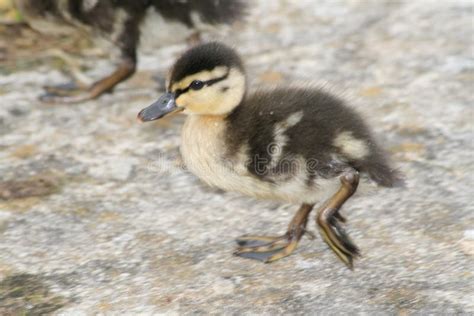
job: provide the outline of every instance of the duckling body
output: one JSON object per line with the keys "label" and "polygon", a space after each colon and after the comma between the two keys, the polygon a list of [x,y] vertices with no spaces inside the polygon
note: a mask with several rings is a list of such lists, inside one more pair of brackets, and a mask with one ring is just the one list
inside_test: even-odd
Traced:
{"label": "duckling body", "polygon": [[[240,0],[219,1],[209,0],[95,0],[15,0],[26,21],[34,28],[41,32],[51,34],[68,34],[79,31],[86,35],[105,43],[108,50],[118,50],[118,65],[116,70],[108,76],[96,82],[90,87],[71,86],[47,87],[47,94],[42,97],[42,101],[55,102],[66,102],[73,103],[95,98],[106,92],[111,91],[115,85],[129,78],[135,71],[137,60],[137,50],[142,36],[145,46],[149,46],[150,42],[156,43],[165,39],[180,39],[213,25],[230,24],[244,15],[244,3]],[[173,25],[179,28],[170,29],[168,25]]]}
{"label": "duckling body", "polygon": [[183,159],[190,171],[210,185],[256,197],[302,204],[285,235],[276,237],[248,236],[238,239],[239,247],[236,253],[241,256],[270,262],[290,254],[304,234],[308,216],[315,204],[323,202],[318,212],[317,223],[326,242],[350,268],[359,251],[344,231],[341,223],[346,220],[339,214],[339,208],[355,193],[361,177],[363,183],[372,182],[380,186],[391,187],[397,185],[400,179],[396,171],[390,167],[383,150],[377,145],[363,119],[340,99],[317,88],[280,88],[248,94],[242,64],[233,50],[219,43],[210,43],[190,50],[179,59],[173,68],[168,89],[168,97],[143,110],[138,117],[145,121],[156,119],[169,112],[171,108],[189,114],[183,127],[181,149]]}
{"label": "duckling body", "polygon": [[193,115],[187,119],[183,129],[181,149],[183,158],[191,171],[209,184],[225,190],[240,192],[244,194],[262,198],[270,198],[287,202],[316,203],[329,196],[339,185],[338,177],[348,168],[355,168],[361,172],[368,185],[370,179],[381,185],[392,186],[396,181],[394,174],[385,163],[386,159],[381,152],[361,118],[340,100],[316,88],[283,88],[269,91],[263,91],[250,95],[228,117],[215,116]]}

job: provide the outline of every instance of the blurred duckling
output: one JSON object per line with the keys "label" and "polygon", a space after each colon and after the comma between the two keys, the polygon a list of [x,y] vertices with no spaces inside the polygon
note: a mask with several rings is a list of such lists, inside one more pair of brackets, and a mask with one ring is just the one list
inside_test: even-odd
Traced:
{"label": "blurred duckling", "polygon": [[243,17],[246,5],[240,0],[228,0],[224,1],[206,0],[15,0],[27,23],[33,28],[43,33],[56,34],[68,34],[72,32],[81,31],[93,38],[105,39],[106,43],[113,48],[118,50],[118,65],[114,72],[89,86],[81,86],[76,83],[45,87],[47,93],[40,98],[45,102],[74,103],[96,98],[106,92],[112,91],[114,87],[134,74],[137,63],[137,49],[142,33],[148,33],[148,38],[142,42],[147,42],[151,39],[159,43],[164,34],[171,38],[178,38],[184,31],[188,36],[197,35],[196,31],[208,28],[212,25],[229,24]]}
{"label": "blurred duckling", "polygon": [[248,94],[244,66],[235,51],[223,44],[214,42],[192,48],[179,58],[171,70],[166,93],[154,103],[140,112],[137,117],[142,121],[152,121],[174,112],[188,113],[182,132],[181,154],[188,169],[209,185],[230,191],[235,191],[255,197],[301,204],[283,236],[243,236],[237,239],[238,247],[235,254],[243,257],[271,262],[289,255],[295,250],[299,241],[306,232],[308,217],[315,204],[321,202],[315,218],[323,239],[346,265],[352,269],[354,260],[360,253],[358,248],[346,233],[342,224],[346,221],[340,213],[341,206],[357,191],[359,183],[366,184],[371,182],[384,187],[393,187],[401,184],[400,176],[389,164],[384,152],[377,144],[362,118],[338,98],[317,88],[298,88],[284,87]]}

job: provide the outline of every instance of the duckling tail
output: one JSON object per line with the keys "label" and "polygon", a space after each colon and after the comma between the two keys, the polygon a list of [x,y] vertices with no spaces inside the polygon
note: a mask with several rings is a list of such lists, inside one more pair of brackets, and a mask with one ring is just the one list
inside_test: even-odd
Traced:
{"label": "duckling tail", "polygon": [[391,168],[387,163],[381,162],[373,162],[368,166],[366,166],[365,170],[368,174],[371,180],[375,182],[379,185],[385,187],[405,187],[405,181],[403,176],[398,169]]}
{"label": "duckling tail", "polygon": [[194,12],[198,14],[202,21],[202,22],[210,24],[220,24],[222,23],[229,24],[241,18],[245,15],[247,6],[244,0],[228,0],[224,1],[210,0],[189,0],[185,1],[181,0],[151,0],[152,5],[159,11],[163,13],[165,17],[180,20],[189,25],[193,24],[191,13]]}
{"label": "duckling tail", "polygon": [[191,1],[194,6],[194,8],[201,16],[204,21],[213,24],[225,23],[229,24],[241,18],[246,12],[246,4],[241,0],[229,0],[225,1],[205,0]]}

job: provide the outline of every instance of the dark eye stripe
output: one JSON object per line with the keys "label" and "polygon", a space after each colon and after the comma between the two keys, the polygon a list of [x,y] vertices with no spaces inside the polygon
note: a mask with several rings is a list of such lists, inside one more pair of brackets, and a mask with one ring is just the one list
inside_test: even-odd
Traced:
{"label": "dark eye stripe", "polygon": [[205,86],[209,86],[221,81],[227,79],[229,75],[229,72],[227,72],[224,76],[217,78],[209,80],[204,82]]}
{"label": "dark eye stripe", "polygon": [[[224,76],[206,81],[203,81],[204,86],[210,86],[216,83],[224,80],[228,78],[229,74],[229,72],[227,72]],[[175,91],[175,98],[178,98],[180,95],[185,93],[189,91],[190,90],[190,86],[189,86],[184,89],[179,89]]]}

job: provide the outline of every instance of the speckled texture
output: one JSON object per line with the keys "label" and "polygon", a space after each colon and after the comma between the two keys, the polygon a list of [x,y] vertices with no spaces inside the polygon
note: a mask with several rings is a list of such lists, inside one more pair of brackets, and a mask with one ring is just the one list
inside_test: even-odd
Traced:
{"label": "speckled texture", "polygon": [[[181,116],[146,125],[136,123],[136,113],[160,94],[146,76],[164,72],[185,45],[157,48],[153,55],[142,56],[139,75],[118,87],[115,94],[79,105],[44,106],[35,99],[44,83],[61,82],[67,78],[48,64],[0,76],[0,181],[48,178],[55,184],[54,189],[37,196],[0,200],[0,314],[29,311],[38,312],[93,314],[99,313],[250,314],[411,314],[472,314],[474,252],[473,161],[473,5],[471,1],[259,1],[245,24],[238,25],[226,39],[243,53],[252,84],[287,84],[309,80],[324,83],[347,98],[369,121],[407,178],[407,189],[383,190],[351,200],[342,211],[349,220],[349,231],[364,254],[351,273],[319,238],[312,241],[305,238],[293,256],[269,265],[233,257],[234,238],[245,233],[281,234],[298,206],[259,201],[208,188],[177,165]],[[95,76],[111,69],[103,59],[87,74]]]}

